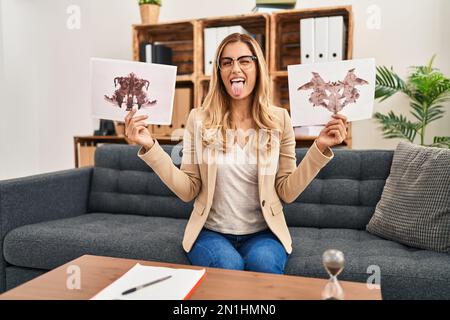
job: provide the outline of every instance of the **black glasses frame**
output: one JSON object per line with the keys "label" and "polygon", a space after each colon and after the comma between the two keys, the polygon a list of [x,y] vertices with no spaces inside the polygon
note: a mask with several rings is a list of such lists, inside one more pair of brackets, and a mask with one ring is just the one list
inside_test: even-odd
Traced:
{"label": "black glasses frame", "polygon": [[233,68],[235,60],[236,61],[238,61],[240,67],[239,59],[240,60],[242,58],[251,58],[253,62],[257,60],[257,57],[253,55],[245,55],[237,58],[223,57],[225,58],[218,58],[217,61],[218,68],[221,70],[223,70],[220,65],[221,59],[228,59],[232,61],[231,69],[232,68]]}

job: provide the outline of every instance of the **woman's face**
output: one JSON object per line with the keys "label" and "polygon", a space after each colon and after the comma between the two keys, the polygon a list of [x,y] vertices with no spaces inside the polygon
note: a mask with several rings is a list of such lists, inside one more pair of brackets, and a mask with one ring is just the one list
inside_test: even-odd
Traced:
{"label": "woman's face", "polygon": [[[219,60],[220,70],[220,75],[225,86],[226,90],[231,97],[238,100],[247,98],[252,93],[255,86],[257,74],[257,61],[250,58],[253,54],[247,45],[242,42],[233,42],[226,45]],[[240,63],[236,60],[240,58]],[[229,58],[233,59],[232,62]]]}

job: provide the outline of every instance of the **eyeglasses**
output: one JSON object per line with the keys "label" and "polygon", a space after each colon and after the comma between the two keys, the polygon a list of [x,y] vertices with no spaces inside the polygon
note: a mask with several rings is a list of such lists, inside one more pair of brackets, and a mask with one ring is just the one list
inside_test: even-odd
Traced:
{"label": "eyeglasses", "polygon": [[218,59],[218,65],[220,70],[224,71],[228,71],[232,69],[234,64],[234,60],[238,62],[239,66],[242,70],[246,70],[252,67],[254,61],[258,59],[257,58],[256,56],[242,56],[235,59],[228,57],[226,57]]}

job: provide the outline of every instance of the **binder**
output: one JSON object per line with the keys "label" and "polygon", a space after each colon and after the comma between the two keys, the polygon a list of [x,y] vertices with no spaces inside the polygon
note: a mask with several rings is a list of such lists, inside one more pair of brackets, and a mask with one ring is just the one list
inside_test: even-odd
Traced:
{"label": "binder", "polygon": [[212,73],[212,66],[216,48],[216,28],[205,28],[204,31],[204,74],[207,75],[211,75]]}
{"label": "binder", "polygon": [[332,16],[334,17],[329,17],[328,22],[328,61],[340,61],[344,59],[344,50],[343,52],[345,42],[344,23],[342,16]]}
{"label": "binder", "polygon": [[152,44],[146,44],[145,47],[145,62],[151,63],[152,61],[152,52],[153,48]]}
{"label": "binder", "polygon": [[239,25],[234,25],[236,26],[223,27],[209,28],[205,28],[204,33],[204,75],[212,75],[212,68],[213,60],[215,57],[215,53],[217,48],[220,44],[224,38],[233,33],[250,34],[246,29]]}
{"label": "binder", "polygon": [[152,52],[151,61],[153,63],[161,64],[172,65],[172,49],[169,47],[159,44],[153,44],[152,48]]}
{"label": "binder", "polygon": [[141,62],[156,63],[161,64],[172,65],[172,48],[168,47],[161,44],[144,42],[140,44],[139,53],[139,61]]}
{"label": "binder", "polygon": [[235,33],[239,33],[244,34],[251,35],[246,29],[239,25],[234,25],[236,26],[229,26],[228,29],[228,35],[231,34]]}
{"label": "binder", "polygon": [[318,63],[323,62],[328,62],[328,17],[321,17],[319,18],[315,18],[314,23],[315,24],[314,37],[315,57],[314,62]]}
{"label": "binder", "polygon": [[217,48],[224,38],[228,36],[229,34],[229,27],[220,27],[216,28],[216,48]]}
{"label": "binder", "polygon": [[[306,19],[300,19],[300,33],[301,37],[300,41],[301,53],[301,64],[309,64],[319,62],[316,53],[324,47],[320,44],[317,44],[316,31],[316,20],[321,19],[323,20],[325,18],[310,18]],[[294,127],[294,132],[296,137],[303,137],[318,136],[320,132],[325,126],[301,126],[299,127]],[[319,27],[322,27],[323,22],[319,21]]]}
{"label": "binder", "polygon": [[146,49],[147,45],[150,45],[151,47],[151,43],[147,42],[144,42],[139,44],[139,61],[142,62],[147,62],[146,55]]}
{"label": "binder", "polygon": [[300,49],[301,55],[300,60],[302,64],[314,63],[314,55],[315,57],[314,50],[315,52],[314,43],[314,18],[310,18],[306,19],[300,19]]}

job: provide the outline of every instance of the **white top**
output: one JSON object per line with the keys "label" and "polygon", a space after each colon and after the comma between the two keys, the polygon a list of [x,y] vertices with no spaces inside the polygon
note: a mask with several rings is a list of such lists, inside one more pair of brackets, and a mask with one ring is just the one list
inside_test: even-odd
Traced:
{"label": "white top", "polygon": [[258,187],[257,158],[252,146],[252,139],[250,139],[243,148],[237,143],[233,144],[226,153],[219,151],[217,159],[217,172],[215,188],[211,210],[205,223],[205,228],[222,233],[240,235],[254,233],[268,228],[263,216],[260,205]]}

